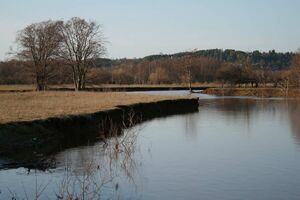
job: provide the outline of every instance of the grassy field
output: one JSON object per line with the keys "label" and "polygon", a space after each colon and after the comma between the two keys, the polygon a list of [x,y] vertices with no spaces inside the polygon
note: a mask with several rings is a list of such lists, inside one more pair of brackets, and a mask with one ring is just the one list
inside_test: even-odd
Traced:
{"label": "grassy field", "polygon": [[51,117],[92,113],[99,111],[113,108],[120,105],[127,105],[144,102],[154,102],[162,100],[173,99],[186,98],[188,97],[171,97],[151,95],[135,94],[129,94],[116,92],[112,93],[86,92],[37,92],[15,93],[12,92],[8,93],[0,93],[0,124],[19,121],[29,121],[37,119],[45,119]]}
{"label": "grassy field", "polygon": [[[159,88],[170,87],[168,88],[177,87],[188,87],[188,84],[139,84],[103,84],[99,85],[88,85],[87,88],[104,88],[108,90],[110,89],[119,88]],[[36,86],[32,85],[0,85],[0,92],[17,91],[25,91],[30,90],[34,91]],[[214,83],[210,83],[206,84],[200,83],[196,83],[191,85],[193,86],[191,87],[218,87],[221,85]],[[56,89],[63,88],[72,89],[74,85],[70,84],[67,84],[63,85],[50,85],[49,88]]]}
{"label": "grassy field", "polygon": [[0,85],[0,91],[15,91],[30,90],[35,90],[35,86],[33,85]]}

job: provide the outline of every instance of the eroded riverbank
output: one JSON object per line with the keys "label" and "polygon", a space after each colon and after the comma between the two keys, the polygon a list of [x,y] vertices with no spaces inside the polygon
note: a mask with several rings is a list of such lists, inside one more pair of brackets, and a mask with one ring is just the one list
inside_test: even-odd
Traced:
{"label": "eroded riverbank", "polygon": [[[109,136],[109,131],[114,127],[118,127],[125,124],[133,126],[132,122],[137,123],[157,117],[168,116],[168,115],[186,113],[198,111],[198,99],[189,97],[167,97],[144,95],[130,95],[133,97],[151,97],[152,99],[146,99],[140,103],[136,103],[121,105],[117,105],[112,108],[88,113],[49,117],[44,119],[37,119],[30,121],[17,121],[0,124],[0,155],[9,159],[11,163],[16,166],[20,165],[31,167],[35,163],[44,163],[36,161],[44,159],[45,155],[53,154],[67,148],[103,140]],[[43,168],[43,166],[35,166],[38,168]]]}
{"label": "eroded riverbank", "polygon": [[[300,153],[299,119],[300,105],[299,101],[294,99],[266,98],[228,97],[224,98],[220,97],[208,98],[201,94],[192,94],[199,97],[199,112],[153,119],[127,129],[122,136],[109,139],[106,145],[102,142],[66,149],[52,156],[56,165],[46,171],[30,170],[22,165],[18,168],[14,167],[0,171],[0,199],[12,199],[12,194],[17,194],[21,198],[26,199],[26,192],[31,200],[36,192],[35,187],[46,188],[40,198],[56,199],[67,180],[71,186],[70,191],[81,195],[82,181],[87,180],[97,184],[108,183],[101,188],[96,188],[101,194],[101,199],[160,199],[222,199],[229,200],[233,198],[240,199],[298,199],[300,183],[299,169],[300,163],[299,157]],[[129,151],[130,157],[122,147],[116,148],[116,144],[132,136],[136,137],[127,144],[134,142],[134,148]],[[76,182],[78,187],[72,187]],[[112,174],[114,179],[108,176]],[[86,187],[93,191],[92,187]]]}

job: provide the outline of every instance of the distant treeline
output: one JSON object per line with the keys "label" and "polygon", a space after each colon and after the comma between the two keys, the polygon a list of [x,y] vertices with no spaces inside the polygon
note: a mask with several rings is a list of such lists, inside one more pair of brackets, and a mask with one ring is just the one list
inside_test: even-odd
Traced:
{"label": "distant treeline", "polygon": [[262,52],[258,51],[248,52],[240,51],[229,49],[224,50],[220,49],[211,49],[209,50],[202,50],[191,52],[187,52],[179,53],[168,55],[153,55],[145,57],[144,59],[151,61],[160,59],[165,58],[176,58],[188,56],[199,57],[204,57],[213,59],[224,62],[239,63],[243,63],[249,61],[253,65],[260,68],[267,68],[275,70],[285,69],[291,65],[292,58],[295,54],[291,52],[283,53],[279,53],[274,50],[267,52]]}
{"label": "distant treeline", "polygon": [[[195,82],[218,82],[234,84],[250,84],[254,86],[258,86],[262,84],[272,83],[276,86],[285,79],[284,74],[293,64],[294,57],[299,54],[289,53],[279,53],[272,51],[267,53],[258,51],[250,52],[246,52],[230,50],[211,49],[213,50],[205,50],[190,52],[179,53],[170,55],[153,55],[142,58],[134,59],[111,59],[99,58],[94,60],[89,68],[87,76],[87,84],[146,84],[187,83],[188,81]],[[21,61],[13,60],[0,63],[0,84],[17,84],[34,83],[34,77],[27,64]],[[67,84],[72,83],[72,78],[69,67],[58,61],[51,65],[53,70],[49,79],[49,84]]]}
{"label": "distant treeline", "polygon": [[267,52],[261,52],[257,50],[252,52],[248,52],[240,51],[229,49],[224,50],[220,49],[211,49],[207,50],[202,50],[190,52],[184,52],[173,54],[164,54],[152,55],[137,59],[119,59],[115,60],[107,59],[98,59],[96,63],[98,67],[103,66],[107,67],[111,67],[119,64],[123,61],[130,60],[137,62],[148,61],[155,61],[163,59],[181,58],[186,56],[195,57],[203,57],[212,59],[217,60],[222,62],[241,63],[248,61],[250,61],[252,65],[261,68],[268,68],[274,70],[279,70],[288,68],[291,65],[292,59],[295,53],[291,52],[281,53],[277,52],[274,50]]}

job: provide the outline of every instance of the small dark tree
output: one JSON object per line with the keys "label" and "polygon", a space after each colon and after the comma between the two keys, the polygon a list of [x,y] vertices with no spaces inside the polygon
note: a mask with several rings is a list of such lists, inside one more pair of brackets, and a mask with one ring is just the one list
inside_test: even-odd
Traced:
{"label": "small dark tree", "polygon": [[240,76],[241,72],[240,67],[234,64],[229,63],[225,63],[218,71],[217,73],[217,77],[221,82],[222,80],[222,84],[226,83],[230,83],[232,86],[237,83],[240,79]]}
{"label": "small dark tree", "polygon": [[100,26],[95,22],[87,22],[86,20],[79,18],[75,17],[60,26],[60,30],[62,41],[60,48],[60,56],[72,69],[74,86],[76,91],[84,89],[86,84],[86,76],[90,65],[92,65],[95,58],[99,58],[104,52],[103,42],[103,38],[100,30]]}
{"label": "small dark tree", "polygon": [[36,91],[45,90],[47,85],[48,79],[50,77],[51,71],[49,68],[50,65],[57,55],[57,51],[61,40],[60,36],[58,33],[58,29],[60,22],[52,21],[43,21],[45,22],[35,23],[28,26],[19,32],[17,36],[17,42],[20,47],[19,51],[17,52],[17,56],[28,63],[33,72],[35,76]]}
{"label": "small dark tree", "polygon": [[295,87],[299,87],[300,85],[300,53],[296,53],[298,54],[295,54],[293,58],[292,63],[289,70],[290,71],[289,75],[290,81],[291,79],[291,84]]}

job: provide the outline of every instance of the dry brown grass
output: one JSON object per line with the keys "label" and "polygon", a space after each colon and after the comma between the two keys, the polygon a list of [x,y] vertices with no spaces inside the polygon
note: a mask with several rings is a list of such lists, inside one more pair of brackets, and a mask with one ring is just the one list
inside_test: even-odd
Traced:
{"label": "dry brown grass", "polygon": [[[139,84],[101,84],[99,85],[89,85],[86,87],[101,88],[111,89],[118,88],[154,88],[171,87],[169,88],[176,87],[188,87],[188,84]],[[33,85],[0,85],[0,92],[11,91],[34,90],[35,90],[35,86]],[[192,86],[195,87],[220,87],[221,85],[217,83],[193,83]],[[71,84],[64,84],[62,85],[51,85],[48,87],[56,89],[59,88],[64,88],[73,89],[74,86]]]}
{"label": "dry brown grass", "polygon": [[[170,88],[175,87],[188,87],[190,86],[186,83],[184,84],[106,84],[96,85],[92,85],[89,87],[93,87],[114,88],[141,88],[145,87],[150,88],[170,87]],[[193,82],[192,87],[217,87],[221,86],[221,84],[215,83],[194,83]]]}
{"label": "dry brown grass", "polygon": [[0,85],[0,91],[10,91],[25,90],[35,90],[35,86],[33,85]]}
{"label": "dry brown grass", "polygon": [[29,121],[37,119],[45,119],[50,117],[54,117],[90,113],[114,108],[116,106],[123,105],[127,105],[144,102],[154,102],[162,100],[173,99],[186,98],[188,97],[176,97],[138,94],[118,93],[105,93],[83,92],[28,92],[24,93],[0,93],[0,124],[4,123],[20,121]]}
{"label": "dry brown grass", "polygon": [[223,96],[247,96],[266,97],[280,97],[299,98],[300,96],[300,89],[296,88],[291,88],[287,91],[286,89],[280,88],[209,88],[204,91],[204,93],[212,95]]}

